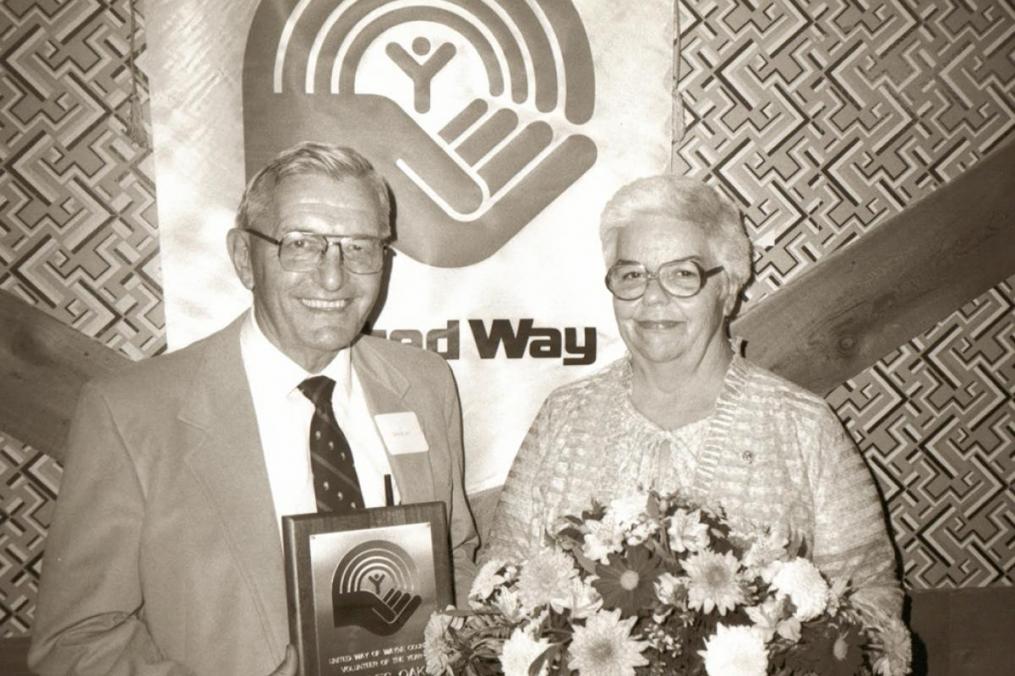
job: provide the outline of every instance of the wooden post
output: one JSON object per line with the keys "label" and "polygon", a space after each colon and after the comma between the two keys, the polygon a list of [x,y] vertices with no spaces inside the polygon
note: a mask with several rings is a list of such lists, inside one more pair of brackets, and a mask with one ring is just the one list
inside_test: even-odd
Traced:
{"label": "wooden post", "polygon": [[60,460],[70,421],[81,387],[88,379],[117,370],[130,360],[6,292],[0,293],[0,430]]}
{"label": "wooden post", "polygon": [[822,395],[847,379],[863,371],[904,342],[921,333],[964,304],[1015,273],[1015,143],[1009,143],[990,154],[958,178],[876,227],[851,245],[824,258],[781,289],[752,308],[732,326],[733,333],[746,339],[748,358]]}

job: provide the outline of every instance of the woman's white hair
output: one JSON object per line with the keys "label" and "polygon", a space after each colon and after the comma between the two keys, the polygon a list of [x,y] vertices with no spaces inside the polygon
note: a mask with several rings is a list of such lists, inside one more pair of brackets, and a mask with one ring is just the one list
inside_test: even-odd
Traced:
{"label": "woman's white hair", "polygon": [[700,181],[668,174],[640,178],[620,188],[606,205],[602,214],[600,233],[604,257],[608,267],[616,261],[618,236],[622,229],[637,222],[646,216],[661,216],[684,222],[691,222],[702,229],[719,264],[723,266],[738,293],[751,278],[751,243],[744,228],[740,214],[732,202],[717,190]]}

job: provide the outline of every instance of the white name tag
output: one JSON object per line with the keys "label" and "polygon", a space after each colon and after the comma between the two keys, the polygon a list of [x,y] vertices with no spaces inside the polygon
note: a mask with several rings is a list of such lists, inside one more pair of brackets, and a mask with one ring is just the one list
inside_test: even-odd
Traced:
{"label": "white name tag", "polygon": [[381,435],[388,452],[394,455],[427,452],[429,448],[415,412],[404,412],[380,414],[374,416],[375,423]]}

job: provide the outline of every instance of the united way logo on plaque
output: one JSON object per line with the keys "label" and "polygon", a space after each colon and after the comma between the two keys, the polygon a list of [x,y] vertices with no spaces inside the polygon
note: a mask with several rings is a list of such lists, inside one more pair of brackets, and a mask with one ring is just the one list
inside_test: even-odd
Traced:
{"label": "united way logo on plaque", "polygon": [[586,28],[570,0],[261,0],[250,29],[244,58],[243,101],[245,155],[248,177],[281,150],[302,139],[337,142],[354,146],[368,157],[391,184],[397,203],[395,248],[420,261],[439,267],[460,267],[486,260],[593,166],[598,147],[584,130],[595,110],[595,73]]}
{"label": "united way logo on plaque", "polygon": [[451,603],[450,565],[443,503],[372,509],[349,515],[314,514],[283,517],[291,638],[299,650],[301,673],[306,676],[423,674],[425,662],[422,651],[424,629],[432,612]]}
{"label": "united way logo on plaque", "polygon": [[[433,598],[432,583],[428,589],[423,589],[413,558],[401,547],[393,543],[393,539],[401,539],[398,529],[410,528],[407,537],[425,536],[424,547],[429,545],[429,528],[417,530],[410,526],[386,529],[380,534],[389,540],[370,540],[355,547],[345,555],[334,572],[330,587],[334,627],[361,627],[376,635],[388,636],[397,632],[412,618],[422,602],[420,591]],[[327,559],[328,541],[334,534],[311,536],[311,558],[316,550],[323,550],[321,559]],[[318,618],[318,625],[326,624],[326,618]],[[351,537],[353,533],[344,533],[345,538]]]}

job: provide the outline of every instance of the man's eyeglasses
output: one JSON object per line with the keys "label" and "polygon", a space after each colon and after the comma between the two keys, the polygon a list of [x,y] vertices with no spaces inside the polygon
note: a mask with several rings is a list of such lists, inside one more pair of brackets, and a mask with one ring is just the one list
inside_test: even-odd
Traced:
{"label": "man's eyeglasses", "polygon": [[634,300],[642,297],[651,279],[657,279],[666,293],[673,297],[684,298],[691,297],[699,293],[704,286],[708,278],[723,270],[722,265],[705,270],[694,260],[685,259],[665,262],[653,273],[649,272],[642,263],[618,261],[608,271],[605,280],[606,286],[615,297],[621,300]]}
{"label": "man's eyeglasses", "polygon": [[251,228],[243,228],[244,231],[273,244],[277,245],[279,261],[283,269],[292,272],[305,272],[317,269],[332,244],[339,246],[341,262],[348,271],[357,274],[373,274],[382,271],[384,260],[384,255],[387,245],[382,238],[363,236],[334,236],[315,233],[292,231],[286,233],[281,240],[271,237]]}

